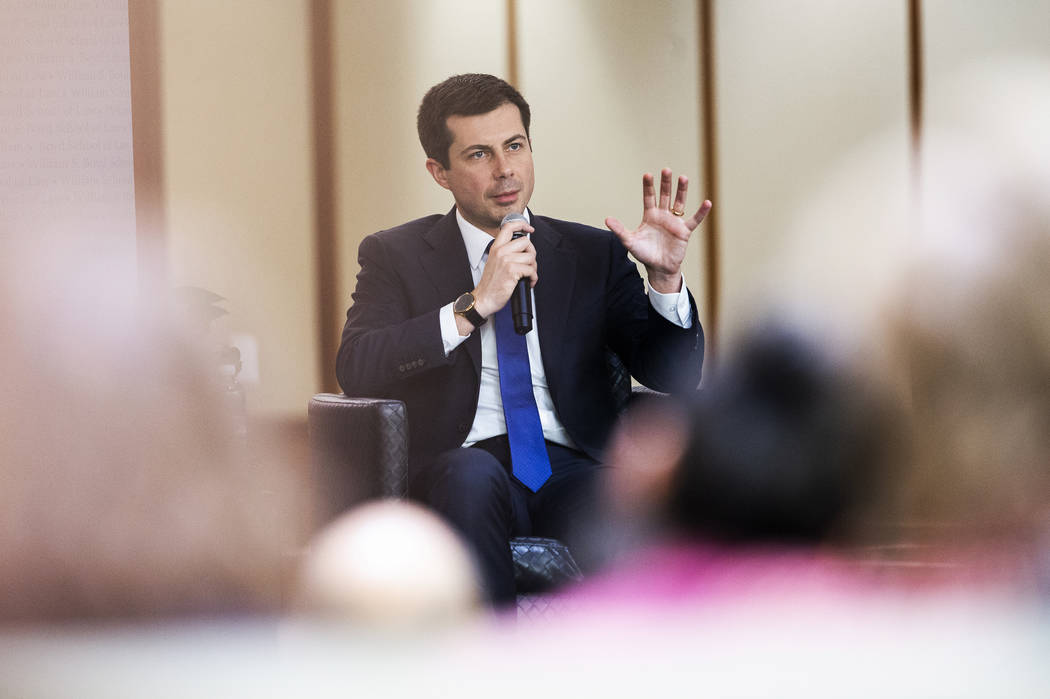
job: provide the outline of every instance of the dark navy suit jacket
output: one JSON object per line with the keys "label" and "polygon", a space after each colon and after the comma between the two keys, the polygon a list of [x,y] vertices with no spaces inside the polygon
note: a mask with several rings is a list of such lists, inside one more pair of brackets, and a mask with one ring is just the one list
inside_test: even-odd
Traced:
{"label": "dark navy suit jacket", "polygon": [[[337,378],[346,395],[400,399],[406,403],[410,440],[410,468],[413,473],[440,452],[462,445],[472,425],[479,395],[481,358],[480,332],[475,332],[446,358],[440,332],[439,309],[475,286],[454,209],[446,215],[432,215],[366,237],[359,247],[360,270],[337,358]],[[665,320],[650,306],[637,268],[614,233],[574,223],[532,215],[539,279],[534,291],[539,339],[548,386],[558,416],[578,448],[599,461],[617,415],[605,362],[605,347],[613,348],[636,379],[653,390],[668,392],[694,391],[699,382],[705,341],[692,296],[693,327],[684,330]]]}

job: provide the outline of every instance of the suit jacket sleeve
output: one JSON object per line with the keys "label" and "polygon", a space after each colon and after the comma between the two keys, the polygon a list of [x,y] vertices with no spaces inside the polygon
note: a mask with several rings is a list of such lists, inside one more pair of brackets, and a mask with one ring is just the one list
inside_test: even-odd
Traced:
{"label": "suit jacket sleeve", "polygon": [[412,307],[402,276],[406,270],[391,258],[391,252],[381,235],[370,235],[361,243],[359,250],[360,270],[337,358],[337,375],[340,385],[347,394],[365,397],[387,397],[398,394],[398,385],[432,368],[449,363],[441,340],[438,314],[440,305],[425,309]]}
{"label": "suit jacket sleeve", "polygon": [[700,381],[704,350],[704,337],[695,302],[690,292],[689,297],[692,314],[692,325],[688,328],[681,328],[662,317],[650,304],[636,266],[627,256],[627,251],[616,236],[609,236],[611,251],[606,327],[607,343],[620,356],[631,375],[648,388],[667,393],[686,393],[696,389]]}

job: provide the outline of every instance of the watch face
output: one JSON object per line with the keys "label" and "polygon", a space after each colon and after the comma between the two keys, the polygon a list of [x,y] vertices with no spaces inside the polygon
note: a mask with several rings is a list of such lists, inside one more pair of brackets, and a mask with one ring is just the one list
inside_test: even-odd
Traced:
{"label": "watch face", "polygon": [[453,309],[455,313],[464,313],[474,306],[475,298],[471,293],[467,292],[456,299]]}

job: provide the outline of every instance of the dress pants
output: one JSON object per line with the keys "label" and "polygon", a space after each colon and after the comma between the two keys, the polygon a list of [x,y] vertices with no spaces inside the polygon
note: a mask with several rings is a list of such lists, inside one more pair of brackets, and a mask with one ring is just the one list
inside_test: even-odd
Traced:
{"label": "dress pants", "polygon": [[556,537],[566,543],[586,571],[590,524],[599,506],[601,464],[579,451],[550,442],[546,443],[552,470],[552,477],[534,494],[511,475],[509,443],[505,434],[475,444],[471,447],[454,449],[440,454],[432,466],[416,476],[409,487],[409,494],[438,512],[461,534],[473,549],[489,599],[496,607],[512,604],[516,600],[513,562],[509,544],[510,538],[520,536]]}

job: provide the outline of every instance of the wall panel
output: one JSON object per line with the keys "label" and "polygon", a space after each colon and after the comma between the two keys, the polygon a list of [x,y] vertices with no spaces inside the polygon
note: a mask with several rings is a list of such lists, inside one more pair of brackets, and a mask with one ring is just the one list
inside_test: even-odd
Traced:
{"label": "wall panel", "polygon": [[959,116],[948,112],[956,105],[947,99],[942,101],[939,93],[955,74],[978,62],[1021,56],[1050,61],[1050,4],[1044,0],[1003,0],[993,3],[976,0],[923,0],[923,21],[925,29],[925,59],[927,91],[926,113],[930,121],[951,121]]}
{"label": "wall panel", "polygon": [[171,284],[201,286],[225,297],[229,316],[218,321],[221,331],[252,336],[258,346],[258,383],[248,383],[250,410],[268,414],[302,414],[307,399],[318,384],[313,251],[314,231],[307,0],[259,2],[244,0],[216,3],[199,0],[164,0],[161,11],[166,177]]}
{"label": "wall panel", "polygon": [[769,271],[776,269],[790,243],[786,230],[799,207],[842,158],[877,133],[887,130],[894,132],[890,145],[902,163],[908,159],[907,64],[906,3],[832,2],[813,0],[785,3],[774,0],[745,0],[715,3],[715,16],[722,243],[722,325],[729,331],[746,321],[751,300]]}

